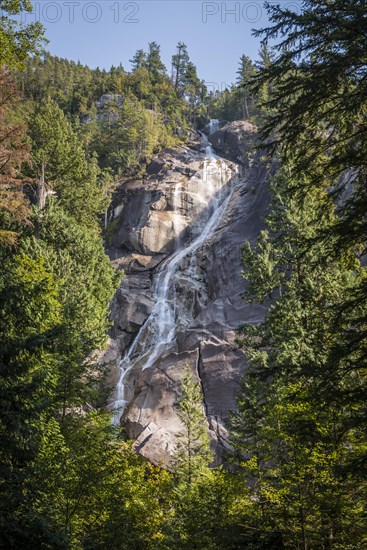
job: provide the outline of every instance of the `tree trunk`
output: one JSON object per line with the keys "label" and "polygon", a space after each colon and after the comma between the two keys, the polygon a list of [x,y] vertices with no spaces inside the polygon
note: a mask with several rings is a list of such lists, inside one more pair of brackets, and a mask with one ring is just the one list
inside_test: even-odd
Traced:
{"label": "tree trunk", "polygon": [[46,196],[45,175],[45,170],[44,163],[42,163],[42,170],[40,180],[40,182],[38,186],[38,190],[37,205],[39,209],[39,210],[43,210],[45,206],[46,202]]}

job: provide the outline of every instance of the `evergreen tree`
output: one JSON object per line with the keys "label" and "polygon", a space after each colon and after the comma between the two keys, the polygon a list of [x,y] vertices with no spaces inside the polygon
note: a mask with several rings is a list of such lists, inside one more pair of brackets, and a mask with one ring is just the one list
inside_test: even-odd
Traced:
{"label": "evergreen tree", "polygon": [[[258,53],[259,59],[256,64],[256,68],[257,72],[266,71],[270,68],[275,59],[275,55],[271,48],[265,43],[263,43]],[[272,90],[269,83],[264,83],[259,91],[258,98],[262,107],[266,109],[266,105],[270,98],[272,94]]]}
{"label": "evergreen tree", "polygon": [[254,248],[247,244],[244,251],[245,276],[250,282],[246,299],[261,301],[272,295],[276,298],[262,324],[244,326],[242,344],[251,362],[250,371],[245,377],[238,403],[239,412],[232,419],[233,442],[238,451],[238,460],[246,471],[257,510],[256,514],[265,532],[273,537],[278,533],[285,547],[297,545],[302,548],[362,547],[361,516],[364,490],[358,473],[352,474],[351,465],[363,455],[363,429],[356,423],[350,424],[351,417],[361,414],[362,402],[356,399],[347,400],[340,398],[345,389],[352,396],[359,382],[355,372],[337,374],[338,368],[334,361],[335,347],[342,336],[344,322],[339,319],[338,305],[348,296],[352,296],[365,274],[351,248],[337,261],[325,252],[336,244],[319,242],[310,248],[309,243],[320,230],[329,230],[337,223],[333,202],[328,193],[310,189],[301,202],[299,195],[300,183],[306,184],[306,175],[300,182],[289,161],[283,171],[277,175],[272,186],[273,194],[272,213],[268,218],[268,232],[264,232]]}
{"label": "evergreen tree", "polygon": [[52,205],[41,214],[40,227],[37,239],[31,238],[25,241],[23,245],[29,254],[37,254],[39,250],[47,260],[48,265],[56,278],[62,281],[60,289],[60,301],[62,306],[63,330],[60,336],[60,347],[58,351],[59,373],[57,388],[57,397],[60,409],[60,420],[64,421],[68,411],[81,406],[88,402],[94,402],[94,393],[98,385],[100,375],[93,359],[94,350],[103,348],[109,326],[107,309],[118,282],[109,260],[104,251],[101,240],[97,233],[82,225],[56,205]]}
{"label": "evergreen tree", "polygon": [[[362,122],[366,110],[367,100],[365,84],[366,66],[365,50],[366,44],[366,4],[357,0],[346,3],[342,0],[325,4],[315,0],[307,0],[303,4],[301,13],[279,6],[268,6],[271,26],[256,33],[262,34],[264,42],[275,39],[277,55],[275,61],[258,75],[256,89],[267,83],[275,88],[268,104],[270,112],[262,132],[263,142],[273,150],[278,149],[285,156],[293,156],[293,170],[297,177],[302,191],[298,195],[301,202],[311,186],[319,190],[328,189],[335,202],[338,215],[332,227],[321,226],[307,245],[312,249],[319,240],[324,243],[324,254],[340,260],[352,245],[357,256],[361,258],[365,254],[367,238],[365,216],[367,202],[366,179],[366,130]],[[349,422],[361,429],[367,425],[366,416],[360,412],[360,397],[365,390],[365,378],[367,341],[364,328],[367,320],[363,305],[367,296],[365,277],[361,275],[354,290],[336,305],[333,313],[335,320],[333,331],[339,335],[331,353],[333,366],[329,372],[334,384],[323,386],[338,408],[355,400],[355,413],[351,409]],[[352,371],[359,374],[352,384],[349,376]],[[363,460],[361,456],[356,462],[357,470]],[[342,382],[347,377],[348,383],[343,389]],[[298,146],[294,155],[294,143]],[[304,174],[313,175],[303,179]]]}
{"label": "evergreen tree", "polygon": [[158,548],[163,538],[160,531],[164,520],[163,513],[168,482],[168,474],[148,464],[138,455],[134,454],[130,446],[123,442],[111,424],[109,415],[101,411],[94,411],[81,415],[72,415],[67,425],[63,427],[63,435],[57,432],[57,426],[53,426],[53,436],[44,441],[35,464],[35,489],[39,514],[45,517],[51,516],[60,539],[66,541],[65,547],[100,548],[113,547],[119,550],[126,550],[130,548]]}
{"label": "evergreen tree", "polygon": [[183,42],[179,42],[176,49],[176,53],[172,57],[172,75],[175,89],[176,93],[182,97],[184,91],[185,77],[187,71],[187,67],[189,60],[189,55],[187,50],[187,46]]}
{"label": "evergreen tree", "polygon": [[0,433],[1,437],[0,456],[1,472],[0,495],[0,546],[4,548],[21,548],[32,547],[49,548],[51,524],[46,519],[34,512],[35,496],[33,490],[34,461],[41,444],[43,430],[54,404],[58,377],[58,365],[54,352],[61,324],[61,306],[58,294],[59,289],[58,282],[46,266],[45,260],[40,254],[32,258],[23,252],[8,255],[3,252],[0,275],[1,312],[0,399]]}
{"label": "evergreen tree", "polygon": [[179,480],[189,487],[196,478],[202,474],[213,456],[210,450],[210,442],[206,423],[207,423],[203,408],[203,398],[201,390],[198,383],[194,382],[189,366],[187,366],[182,381],[181,393],[178,402],[178,415],[183,425],[183,430],[178,436],[176,452],[174,458],[175,470]]}
{"label": "evergreen tree", "polygon": [[130,62],[131,63],[133,72],[139,69],[148,67],[147,66],[147,56],[146,52],[142,49],[138,49],[140,50],[137,50]]}
{"label": "evergreen tree", "polygon": [[[73,129],[60,108],[53,101],[47,100],[39,107],[32,118],[30,124],[30,133],[32,141],[32,162],[27,171],[34,177],[39,178],[40,186],[44,188],[44,195],[49,188],[56,192],[60,203],[72,216],[83,223],[95,226],[97,214],[101,213],[105,208],[105,191],[98,176],[99,172],[98,166],[93,159],[89,161],[84,151],[77,134]],[[44,201],[38,204],[41,210],[44,206]]]}
{"label": "evergreen tree", "polygon": [[[275,88],[267,107],[272,111],[262,131],[263,138],[272,149],[279,147],[285,152],[292,152],[294,143],[297,143],[297,157],[293,159],[299,173],[316,164],[322,165],[322,169],[313,183],[320,186],[326,176],[337,197],[344,197],[343,214],[337,228],[340,235],[339,250],[344,244],[348,247],[351,241],[358,245],[365,242],[366,236],[364,217],[367,201],[365,183],[366,163],[365,154],[367,134],[362,122],[366,109],[367,95],[365,86],[366,64],[366,27],[367,9],[365,3],[359,0],[353,0],[347,4],[344,0],[336,0],[330,3],[322,3],[318,0],[305,0],[300,14],[288,6],[267,6],[271,24],[268,28],[256,31],[255,35],[262,35],[264,43],[275,39],[277,55],[275,61],[258,74],[255,88],[259,89],[266,83]],[[351,193],[346,197],[342,194],[348,188]],[[351,177],[341,177],[348,170]]]}
{"label": "evergreen tree", "polygon": [[185,94],[190,110],[190,121],[195,128],[198,116],[200,116],[201,120],[205,120],[206,111],[205,106],[206,87],[203,81],[199,80],[196,67],[192,62],[188,62],[187,65],[184,77],[185,90]]}
{"label": "evergreen tree", "polygon": [[115,173],[126,176],[136,173],[143,162],[162,146],[170,143],[168,133],[159,114],[145,109],[134,97],[128,96],[124,101],[119,111],[119,115],[114,124],[104,123],[97,134],[95,146],[99,157],[99,161],[102,166],[112,168]]}
{"label": "evergreen tree", "polygon": [[20,169],[23,162],[29,159],[28,146],[26,136],[26,128],[15,120],[14,111],[18,101],[18,94],[16,86],[10,74],[4,69],[0,69],[0,220],[1,224],[0,235],[0,244],[12,245],[16,243],[20,226],[30,221],[30,213],[29,202],[22,190],[26,181],[20,177]]}
{"label": "evergreen tree", "polygon": [[43,35],[44,31],[42,25],[38,22],[27,24],[21,22],[19,16],[25,12],[32,13],[32,3],[28,0],[2,0],[0,4],[1,13],[0,20],[0,68],[6,67],[22,67],[25,60],[31,55],[39,53],[44,40]]}
{"label": "evergreen tree", "polygon": [[221,92],[215,92],[209,100],[209,111],[208,115],[209,117],[229,122],[237,119],[241,117],[242,105],[239,105],[238,92],[237,87],[233,87],[230,89],[226,89]]}
{"label": "evergreen tree", "polygon": [[177,435],[177,444],[172,463],[173,469],[172,485],[168,492],[171,513],[167,515],[167,520],[163,530],[166,537],[166,548],[198,549],[209,548],[213,550],[220,550],[235,548],[243,541],[242,535],[245,530],[235,523],[242,521],[242,509],[239,513],[243,500],[242,489],[235,478],[221,468],[210,468],[209,464],[215,457],[210,448],[206,417],[203,408],[203,397],[199,384],[195,382],[190,367],[186,366],[182,382],[178,405],[178,415],[185,429]]}
{"label": "evergreen tree", "polygon": [[240,91],[240,95],[242,102],[242,114],[243,118],[247,119],[250,117],[250,113],[253,102],[253,99],[250,92],[250,84],[255,74],[255,68],[253,63],[250,58],[243,54],[240,59],[239,68],[237,72],[237,85]]}
{"label": "evergreen tree", "polygon": [[150,75],[152,83],[155,84],[163,81],[166,75],[166,68],[164,64],[161,59],[160,50],[160,46],[155,42],[149,43],[149,48],[147,56],[147,65],[148,71]]}

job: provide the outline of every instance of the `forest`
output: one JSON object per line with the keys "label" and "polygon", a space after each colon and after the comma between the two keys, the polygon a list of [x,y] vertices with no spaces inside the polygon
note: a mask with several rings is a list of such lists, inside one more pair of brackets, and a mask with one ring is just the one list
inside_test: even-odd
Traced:
{"label": "forest", "polygon": [[[367,249],[367,7],[364,0],[304,0],[299,14],[283,4],[267,4],[269,26],[254,31],[262,44],[255,61],[244,53],[239,60],[236,82],[222,91],[209,91],[198,75],[185,43],[179,42],[168,69],[162,61],[159,43],[153,41],[132,55],[130,72],[121,66],[96,69],[48,54],[43,25],[19,22],[19,14],[33,10],[29,0],[1,0],[0,35],[0,478],[0,549],[230,550],[362,550],[367,547],[366,510],[366,477]],[[272,302],[262,323],[244,323],[238,330],[237,342],[249,366],[240,384],[236,407],[226,420],[231,443],[222,465],[215,463],[206,424],[201,387],[185,369],[176,411],[182,425],[169,471],[142,458],[120,428],[113,425],[107,403],[106,369],[97,362],[98,351],[104,349],[111,326],[109,306],[124,273],[114,269],[104,249],[109,229],[104,220],[118,182],[143,177],[149,162],[158,152],[189,143],[191,132],[202,129],[211,118],[225,123],[245,119],[259,128],[259,151],[278,167],[270,182],[271,201],[265,227],[255,244],[242,243],[242,275],[248,283],[243,300],[249,303]]]}

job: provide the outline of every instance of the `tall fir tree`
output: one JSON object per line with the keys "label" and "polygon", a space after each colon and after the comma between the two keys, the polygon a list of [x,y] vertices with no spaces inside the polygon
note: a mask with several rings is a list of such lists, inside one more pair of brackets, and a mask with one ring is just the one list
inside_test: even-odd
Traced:
{"label": "tall fir tree", "polygon": [[142,49],[138,49],[131,60],[130,61],[132,68],[133,72],[139,69],[148,67],[147,66],[147,56],[146,52]]}
{"label": "tall fir tree", "polygon": [[253,106],[253,98],[250,91],[250,84],[252,80],[255,75],[255,68],[253,63],[249,57],[243,54],[240,59],[239,66],[237,73],[238,77],[236,82],[239,89],[239,93],[242,101],[242,114],[243,118],[248,119],[251,113],[251,109]]}
{"label": "tall fir tree", "polygon": [[[330,227],[320,227],[308,244],[312,249],[320,240],[324,245],[325,254],[339,261],[353,245],[356,257],[363,258],[367,249],[366,212],[367,198],[366,183],[366,160],[367,132],[362,122],[367,104],[365,81],[367,64],[365,55],[367,10],[365,3],[356,0],[346,3],[342,0],[325,4],[315,0],[308,0],[303,3],[301,12],[280,6],[268,6],[270,26],[256,32],[265,42],[274,41],[277,54],[275,61],[258,75],[255,90],[266,84],[275,88],[268,103],[269,115],[262,130],[263,143],[273,151],[277,150],[293,158],[293,168],[300,185],[300,202],[306,196],[310,187],[327,191],[334,198],[337,214],[336,222]],[[340,334],[332,353],[334,366],[329,378],[338,380],[338,406],[348,401],[356,400],[356,413],[350,413],[359,430],[367,427],[367,417],[359,411],[360,396],[366,389],[366,359],[367,341],[365,329],[367,318],[363,306],[367,296],[367,287],[363,271],[355,289],[336,305],[334,331]],[[351,372],[359,374],[352,388],[342,390],[340,384],[344,376],[348,378]],[[301,180],[304,173],[313,176]]]}
{"label": "tall fir tree", "polygon": [[160,50],[160,46],[155,42],[149,43],[149,47],[147,55],[147,68],[151,78],[153,85],[163,81],[166,76],[166,68],[161,58]]}
{"label": "tall fir tree", "polygon": [[210,450],[210,442],[207,427],[207,421],[204,413],[203,404],[203,396],[200,388],[199,383],[195,382],[191,373],[190,367],[186,365],[181,387],[181,391],[177,407],[177,414],[183,425],[183,430],[179,433],[178,437],[176,450],[174,458],[175,470],[179,480],[189,487],[192,484],[197,476],[201,475],[203,469],[205,470],[213,456]]}
{"label": "tall fir tree", "polygon": [[360,527],[364,496],[359,473],[352,465],[363,456],[363,428],[357,423],[349,423],[362,412],[362,402],[358,399],[345,400],[342,396],[346,390],[351,397],[359,384],[357,372],[348,372],[334,361],[335,349],[344,329],[338,308],[345,298],[353,295],[364,273],[351,247],[337,260],[326,252],[337,242],[319,242],[311,248],[308,244],[320,230],[329,230],[338,223],[331,197],[324,191],[312,190],[300,201],[299,190],[306,181],[306,174],[300,181],[289,160],[273,182],[272,214],[268,216],[268,231],[262,233],[255,247],[245,245],[243,263],[249,286],[246,298],[250,301],[261,301],[272,296],[274,302],[262,324],[244,326],[241,342],[250,361],[250,369],[244,380],[238,403],[238,411],[232,418],[233,442],[238,451],[238,460],[246,472],[257,507],[257,515],[265,532],[270,536],[278,535],[285,546],[298,546],[302,548],[363,547],[363,534]]}
{"label": "tall fir tree", "polygon": [[2,252],[0,279],[1,309],[0,400],[0,431],[1,439],[0,454],[1,474],[0,493],[1,497],[0,518],[0,546],[4,548],[48,547],[51,542],[49,535],[53,523],[34,511],[35,495],[33,490],[34,472],[34,462],[44,436],[44,427],[48,422],[54,408],[59,369],[55,351],[62,324],[61,307],[59,299],[59,283],[48,268],[42,254],[32,257],[20,251],[12,254]]}
{"label": "tall fir tree", "polygon": [[16,244],[21,226],[30,223],[31,214],[29,201],[22,190],[28,181],[21,177],[21,167],[23,162],[29,160],[29,145],[26,134],[26,126],[16,121],[14,112],[19,102],[19,94],[14,80],[7,70],[0,68],[0,224],[0,245],[12,245]]}
{"label": "tall fir tree", "polygon": [[[32,142],[32,162],[29,166],[28,173],[39,180],[39,188],[44,188],[43,195],[52,189],[57,195],[60,203],[67,212],[80,221],[93,227],[96,222],[96,215],[104,211],[106,195],[95,159],[88,159],[81,143],[80,138],[58,105],[51,100],[46,100],[35,112],[30,123],[30,134]],[[42,198],[38,205],[42,209],[45,204]]]}
{"label": "tall fir tree", "polygon": [[187,70],[187,66],[189,61],[189,55],[187,50],[187,46],[182,42],[177,43],[176,53],[172,57],[172,76],[176,93],[181,96],[183,95],[184,91],[185,75]]}

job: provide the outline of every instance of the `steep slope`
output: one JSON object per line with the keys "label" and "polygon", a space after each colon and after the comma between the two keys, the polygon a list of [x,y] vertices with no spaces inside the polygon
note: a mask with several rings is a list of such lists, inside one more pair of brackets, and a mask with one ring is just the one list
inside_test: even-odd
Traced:
{"label": "steep slope", "polygon": [[[246,364],[242,353],[235,344],[236,329],[242,322],[259,320],[264,313],[264,307],[245,304],[241,298],[245,285],[241,272],[241,247],[245,240],[255,240],[262,225],[261,219],[268,204],[267,184],[269,169],[261,163],[259,153],[241,159],[241,165],[217,156],[203,136],[200,143],[163,152],[148,166],[148,179],[122,184],[115,195],[110,213],[111,234],[109,254],[114,263],[125,270],[126,276],[112,303],[113,334],[119,365],[115,372],[116,391],[111,406],[115,413],[115,423],[123,421],[129,437],[136,440],[140,452],[156,463],[168,463],[180,425],[174,409],[179,383],[185,364],[189,363],[202,386],[209,430],[218,453],[226,444],[226,433],[223,422],[229,410],[234,408],[239,381]],[[242,130],[241,139],[249,152],[256,136],[254,127],[247,124]],[[230,130],[227,125],[225,130],[227,138]],[[232,159],[239,155],[234,150]]]}

